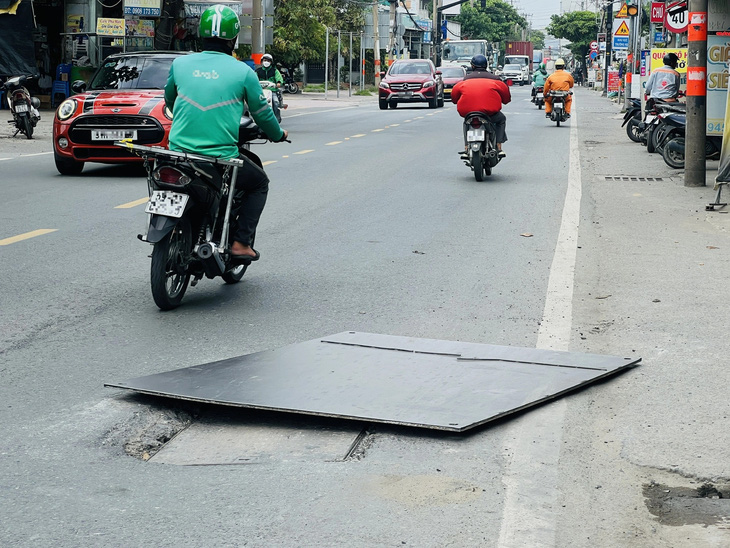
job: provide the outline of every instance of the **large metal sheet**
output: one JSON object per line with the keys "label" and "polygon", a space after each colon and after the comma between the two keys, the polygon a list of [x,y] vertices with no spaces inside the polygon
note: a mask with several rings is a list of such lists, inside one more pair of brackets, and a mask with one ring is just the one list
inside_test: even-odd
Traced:
{"label": "large metal sheet", "polygon": [[351,332],[338,334],[285,347],[105,385],[144,393],[218,404],[386,423],[460,432],[548,400],[637,364],[641,358],[631,358]]}

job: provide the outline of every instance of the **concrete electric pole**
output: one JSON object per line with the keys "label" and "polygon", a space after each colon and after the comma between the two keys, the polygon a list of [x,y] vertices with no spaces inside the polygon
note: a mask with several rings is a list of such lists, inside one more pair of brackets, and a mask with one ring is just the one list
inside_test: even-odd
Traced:
{"label": "concrete electric pole", "polygon": [[373,23],[374,33],[374,78],[375,86],[379,87],[381,80],[380,74],[381,70],[380,47],[379,24],[378,7],[378,3],[374,2],[372,6]]}
{"label": "concrete electric pole", "polygon": [[707,67],[707,16],[708,0],[689,0],[687,87],[686,94],[686,106],[687,120],[685,144],[685,186],[692,187],[706,186],[706,160],[705,156],[706,124],[706,89]]}

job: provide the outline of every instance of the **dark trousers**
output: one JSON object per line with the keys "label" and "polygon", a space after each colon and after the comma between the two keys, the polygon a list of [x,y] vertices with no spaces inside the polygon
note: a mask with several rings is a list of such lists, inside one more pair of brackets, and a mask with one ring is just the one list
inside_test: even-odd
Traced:
{"label": "dark trousers", "polygon": [[[237,221],[237,226],[233,239],[245,245],[253,245],[256,229],[265,205],[267,197],[269,180],[261,165],[243,154],[240,158],[244,160],[245,165],[239,168],[236,183],[232,215]],[[251,154],[254,159],[259,160],[255,155]]]}
{"label": "dark trousers", "polygon": [[[507,141],[506,130],[506,116],[500,111],[491,115],[484,115],[495,125],[496,137],[496,143],[503,143]],[[463,127],[464,143],[467,144],[466,137],[468,126],[462,123]]]}

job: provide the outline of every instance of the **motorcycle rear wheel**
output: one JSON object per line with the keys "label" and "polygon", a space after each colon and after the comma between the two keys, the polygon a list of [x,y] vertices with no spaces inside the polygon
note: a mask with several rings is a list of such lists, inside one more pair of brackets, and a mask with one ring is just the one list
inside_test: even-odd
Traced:
{"label": "motorcycle rear wheel", "polygon": [[285,84],[285,91],[286,91],[291,94],[295,94],[299,92],[299,87],[297,83],[295,82],[292,82]]}
{"label": "motorcycle rear wheel", "polygon": [[670,149],[669,144],[674,141],[677,145],[681,145],[684,150],[685,141],[684,137],[675,137],[675,138],[667,142],[661,152],[664,160],[667,165],[675,169],[683,169],[685,166],[685,156],[684,152],[676,151]]}
{"label": "motorcycle rear wheel", "polygon": [[631,118],[626,125],[626,132],[628,137],[634,142],[641,142],[641,138],[639,133],[638,126],[640,122],[637,118]]}
{"label": "motorcycle rear wheel", "polygon": [[647,148],[647,152],[651,153],[655,153],[655,139],[654,134],[657,128],[651,127],[647,130],[646,134]]}
{"label": "motorcycle rear wheel", "polygon": [[186,291],[190,278],[190,274],[187,269],[187,261],[192,251],[192,240],[190,226],[186,219],[181,219],[170,234],[154,245],[151,264],[151,286],[153,298],[157,306],[164,311],[171,310],[179,306]]}
{"label": "motorcycle rear wheel", "polygon": [[32,139],[33,131],[33,127],[30,115],[25,115],[22,120],[23,128],[22,132],[25,134],[27,139]]}
{"label": "motorcycle rear wheel", "polygon": [[481,152],[475,151],[472,155],[472,165],[476,181],[480,182],[484,180],[484,165],[483,167]]}

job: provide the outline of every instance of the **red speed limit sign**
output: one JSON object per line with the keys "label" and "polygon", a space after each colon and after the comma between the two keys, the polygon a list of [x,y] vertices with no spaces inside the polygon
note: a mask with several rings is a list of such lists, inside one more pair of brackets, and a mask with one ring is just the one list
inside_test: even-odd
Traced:
{"label": "red speed limit sign", "polygon": [[682,33],[686,31],[688,24],[688,6],[687,0],[684,0],[672,3],[666,6],[665,13],[665,26],[670,32],[677,33]]}
{"label": "red speed limit sign", "polygon": [[598,51],[598,42],[596,41],[592,41],[590,44],[590,50],[594,51]]}
{"label": "red speed limit sign", "polygon": [[651,23],[657,23],[664,24],[664,18],[665,2],[652,2],[651,7]]}

